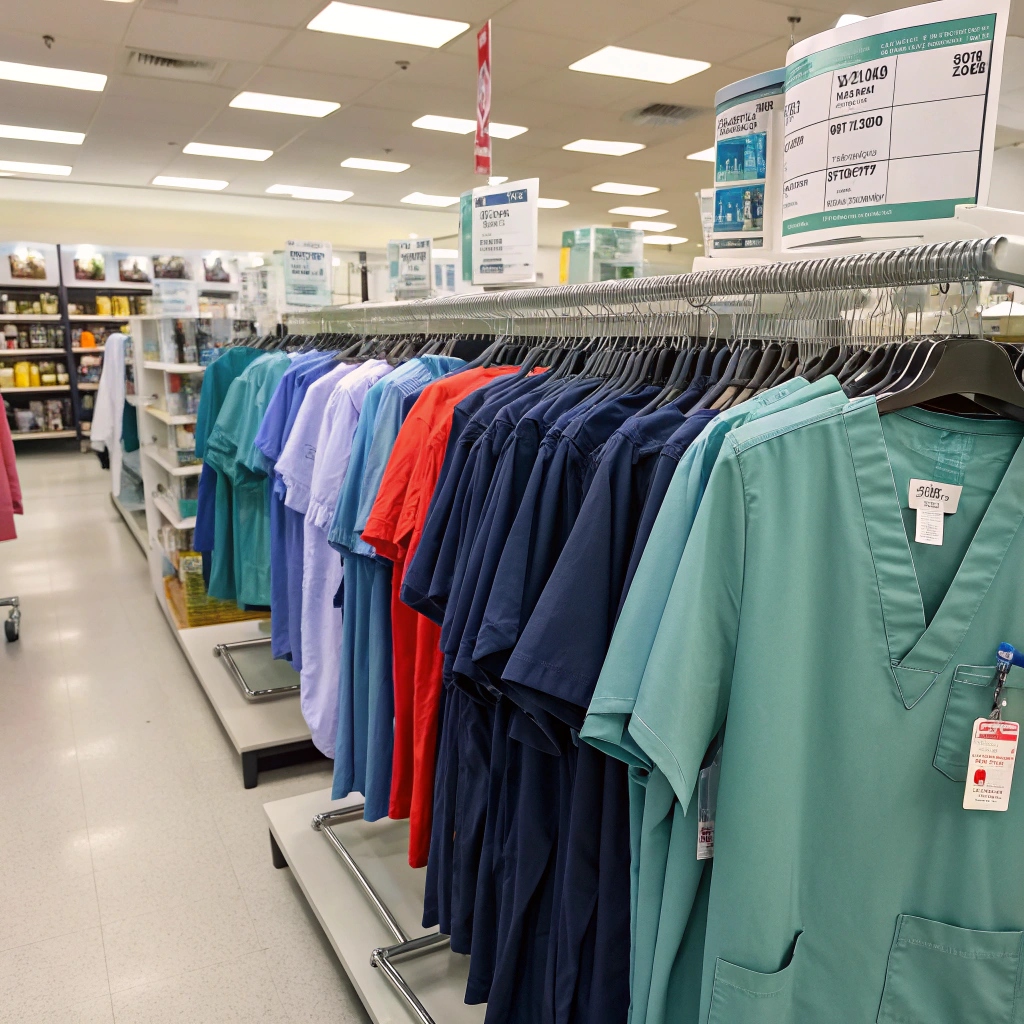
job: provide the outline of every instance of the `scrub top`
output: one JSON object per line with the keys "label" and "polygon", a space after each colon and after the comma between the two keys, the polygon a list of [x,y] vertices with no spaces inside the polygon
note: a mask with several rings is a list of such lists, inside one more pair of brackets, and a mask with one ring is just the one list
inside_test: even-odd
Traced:
{"label": "scrub top", "polygon": [[[629,725],[632,738],[668,779],[682,807],[688,808],[706,749],[727,718],[719,786],[700,1013],[701,1024],[750,1024],[1019,1022],[1024,1016],[1024,873],[1021,862],[1024,804],[1017,794],[1003,814],[962,808],[973,723],[991,711],[997,644],[1022,639],[1024,555],[1024,424],[1001,420],[974,420],[913,408],[880,418],[873,396],[830,408],[795,410],[764,425],[748,424],[726,437],[678,569]],[[942,545],[916,543],[908,490],[912,477],[963,487],[957,513],[945,516]],[[1024,696],[1016,678],[1007,690],[1006,720],[1020,722]]]}

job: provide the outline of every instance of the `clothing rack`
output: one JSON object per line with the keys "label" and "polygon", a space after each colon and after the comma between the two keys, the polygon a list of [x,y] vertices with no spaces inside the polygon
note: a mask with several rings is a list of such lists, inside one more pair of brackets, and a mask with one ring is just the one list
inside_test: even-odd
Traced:
{"label": "clothing rack", "polygon": [[572,311],[596,317],[624,307],[639,314],[644,303],[652,313],[655,305],[688,303],[695,310],[708,306],[715,298],[852,291],[859,289],[896,289],[922,285],[973,284],[994,279],[1024,285],[1024,237],[998,236],[981,239],[952,241],[879,252],[699,271],[681,275],[646,277],[607,282],[515,289],[395,302],[333,307],[290,317],[289,326],[293,332],[339,331],[366,332],[385,327],[421,330],[452,321],[490,321],[499,334],[502,319],[516,319],[527,315]]}
{"label": "clothing rack", "polygon": [[[541,288],[522,288],[409,301],[326,308],[290,317],[289,330],[294,335],[340,334],[358,335],[468,331],[501,334],[529,332],[531,326],[546,334],[571,322],[586,334],[596,324],[656,322],[656,317],[678,313],[713,314],[717,332],[719,311],[736,314],[731,324],[749,328],[753,321],[741,319],[752,310],[796,321],[812,312],[818,323],[836,320],[859,293],[938,285],[943,297],[960,285],[963,312],[980,282],[996,280],[1024,285],[1024,237],[997,236],[989,238],[948,242],[873,253],[705,270],[688,274]],[[411,940],[379,891],[362,870],[334,828],[359,819],[363,805],[351,804],[315,814],[311,825],[346,867],[354,892],[360,892],[396,945],[366,950],[371,965],[381,973],[417,1024],[434,1024],[434,1019],[393,962],[448,949],[448,938],[436,931]],[[314,890],[323,884],[303,836],[287,819],[299,819],[313,794],[267,805],[275,867],[291,866],[333,943],[339,948]],[[711,310],[712,301],[745,296],[746,304],[728,303]],[[785,296],[777,305],[762,307],[762,296]],[[894,303],[889,309],[906,313],[907,304]],[[870,296],[866,308],[878,310],[880,303]],[[793,305],[794,296],[807,305]]]}

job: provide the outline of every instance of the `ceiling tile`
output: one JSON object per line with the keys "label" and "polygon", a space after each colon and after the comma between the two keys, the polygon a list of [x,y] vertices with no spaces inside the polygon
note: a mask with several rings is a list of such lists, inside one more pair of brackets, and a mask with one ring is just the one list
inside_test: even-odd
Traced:
{"label": "ceiling tile", "polygon": [[323,68],[341,71],[346,75],[382,80],[397,70],[396,60],[416,61],[426,52],[422,48],[372,40],[361,39],[314,31],[301,31],[291,36],[268,60],[270,66],[304,70]]}
{"label": "ceiling tile", "polygon": [[615,2],[588,3],[583,7],[574,3],[554,3],[549,0],[516,0],[502,9],[496,20],[499,25],[505,24],[531,32],[541,27],[546,33],[571,39],[604,44],[616,42],[625,36],[649,25],[685,5],[677,0],[619,0]]}
{"label": "ceiling tile", "polygon": [[137,11],[125,38],[126,45],[157,51],[215,59],[266,60],[290,34],[283,29],[143,8]]}
{"label": "ceiling tile", "polygon": [[[0,31],[0,60],[111,75],[117,70],[116,47],[110,43],[65,37],[57,40],[52,48],[47,48],[40,36]],[[79,91],[47,86],[30,86],[35,89],[65,95]]]}
{"label": "ceiling tile", "polygon": [[632,49],[657,52],[668,52],[673,55],[693,59],[705,59],[706,54],[713,54],[716,62],[728,62],[730,58],[766,43],[778,35],[778,31],[759,32],[756,23],[748,23],[742,32],[723,32],[721,26],[696,20],[685,13],[678,15],[626,37],[621,44]]}
{"label": "ceiling tile", "polygon": [[76,131],[86,131],[93,115],[102,102],[102,94],[97,93],[0,81],[0,107],[3,122],[26,126]]}
{"label": "ceiling tile", "polygon": [[304,132],[309,124],[309,119],[234,108],[224,110],[207,123],[191,140],[220,145],[239,146],[277,150]]}
{"label": "ceiling tile", "polygon": [[[248,77],[240,86],[246,90],[344,103],[356,98],[372,85],[372,80],[323,72],[264,66]],[[278,115],[294,120],[291,115]],[[312,118],[302,120],[312,122]]]}
{"label": "ceiling tile", "polygon": [[326,0],[291,0],[287,3],[282,3],[278,0],[145,0],[143,5],[146,10],[168,11],[185,15],[193,15],[270,26],[304,29],[306,24],[326,5]]}

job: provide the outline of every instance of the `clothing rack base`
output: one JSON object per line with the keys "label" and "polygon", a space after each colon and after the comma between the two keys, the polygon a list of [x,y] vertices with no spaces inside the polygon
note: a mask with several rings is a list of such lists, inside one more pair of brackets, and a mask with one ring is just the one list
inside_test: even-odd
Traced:
{"label": "clothing rack base", "polygon": [[[265,804],[275,867],[287,864],[375,1024],[432,1024],[482,1024],[485,1007],[464,1004],[469,958],[453,953],[447,946],[447,937],[421,928],[425,870],[408,867],[408,822],[387,819],[369,824],[362,819],[362,799],[357,795],[333,802],[327,789]],[[367,884],[391,916],[390,925],[367,892]],[[341,846],[357,868],[346,867],[336,846]],[[426,1016],[418,1014],[402,987],[410,992]],[[321,829],[310,828],[316,818]],[[324,839],[333,834],[336,844]]]}

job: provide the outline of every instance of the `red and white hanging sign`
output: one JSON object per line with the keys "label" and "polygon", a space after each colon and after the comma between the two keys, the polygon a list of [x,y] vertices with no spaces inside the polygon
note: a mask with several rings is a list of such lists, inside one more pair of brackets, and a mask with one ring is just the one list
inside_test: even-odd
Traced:
{"label": "red and white hanging sign", "polygon": [[489,19],[477,35],[478,69],[476,110],[477,122],[475,140],[475,173],[489,176],[492,172],[492,160],[491,139],[489,131],[491,100],[491,23]]}

